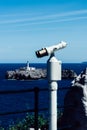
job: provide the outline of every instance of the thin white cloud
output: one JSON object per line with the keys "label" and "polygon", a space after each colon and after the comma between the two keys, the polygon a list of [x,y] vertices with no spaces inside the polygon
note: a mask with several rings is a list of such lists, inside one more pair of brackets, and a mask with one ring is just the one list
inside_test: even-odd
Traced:
{"label": "thin white cloud", "polygon": [[87,19],[86,15],[85,17],[80,17],[68,18],[64,19],[52,20],[42,21],[38,22],[40,21],[36,22],[26,23],[17,25],[17,26],[21,26],[34,25],[46,24],[53,23],[66,22],[74,21],[79,20],[83,20]]}
{"label": "thin white cloud", "polygon": [[[36,22],[28,23],[23,24],[19,25],[21,24],[15,26],[20,26],[20,27],[24,26],[33,25],[48,24],[55,23],[66,22],[70,22],[80,20],[87,19],[87,17],[76,17],[74,18],[70,18],[64,19],[54,20],[44,21],[38,22],[40,21]],[[17,29],[13,28],[15,29],[4,30],[0,30],[0,32],[7,33],[11,33],[14,32],[12,33],[17,32],[26,32],[33,31],[37,30],[35,31],[39,30],[37,31],[42,30],[55,30],[59,29],[55,27],[48,28],[50,27],[42,28],[38,27],[40,28],[36,28],[30,29],[32,28],[28,29],[30,28],[24,29],[19,29],[15,28]]]}
{"label": "thin white cloud", "polygon": [[[16,26],[21,26],[34,25],[47,24],[53,23],[66,22],[70,22],[74,21],[87,19],[87,17],[85,16],[83,17],[76,17],[63,19],[55,20],[41,21],[40,23],[39,21],[37,22],[26,23],[24,24],[18,25]],[[28,32],[26,31],[30,32],[28,31],[39,30],[54,30],[59,28],[54,27],[48,28],[50,27],[42,28],[38,27],[40,28],[36,28],[30,29],[32,28],[28,29],[18,29],[14,30],[16,29],[12,30],[2,30],[4,31],[0,30],[0,32],[25,32],[23,31]]]}
{"label": "thin white cloud", "polygon": [[[84,19],[84,16],[83,18],[81,17],[81,18],[78,16],[80,16],[87,14],[87,10],[76,10],[78,11],[73,11],[59,14],[54,14],[42,16],[41,15],[36,17],[34,16],[33,16],[29,18],[23,18],[17,19],[13,19],[13,16],[12,18],[13,20],[7,20],[7,17],[5,20],[0,20],[0,24],[14,24],[28,22],[34,22],[41,21],[43,24],[42,20],[44,20],[44,23],[47,23],[47,20],[55,20],[56,19],[60,21],[64,21],[60,19],[67,19],[65,18],[74,16],[76,17],[77,15],[78,18],[76,19],[80,18],[80,19]],[[75,19],[77,18],[72,18]],[[9,16],[8,18],[9,19]],[[10,18],[11,19],[11,16]]]}

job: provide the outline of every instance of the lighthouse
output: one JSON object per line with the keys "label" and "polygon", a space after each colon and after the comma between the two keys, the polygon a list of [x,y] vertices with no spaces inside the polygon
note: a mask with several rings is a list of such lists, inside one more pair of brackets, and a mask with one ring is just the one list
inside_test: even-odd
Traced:
{"label": "lighthouse", "polygon": [[27,65],[26,69],[29,70],[30,70],[29,63],[29,61],[27,61]]}
{"label": "lighthouse", "polygon": [[35,67],[29,67],[29,61],[27,61],[27,63],[26,70],[30,71],[31,70],[35,70]]}

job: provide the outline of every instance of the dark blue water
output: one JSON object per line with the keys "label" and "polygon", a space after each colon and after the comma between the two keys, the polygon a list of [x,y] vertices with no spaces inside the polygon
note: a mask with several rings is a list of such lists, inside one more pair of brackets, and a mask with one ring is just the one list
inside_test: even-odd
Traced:
{"label": "dark blue water", "polygon": [[[5,79],[5,74],[7,70],[12,70],[17,69],[21,67],[25,67],[27,65],[25,64],[0,64],[0,91],[12,90],[16,90],[31,89],[36,87],[43,88],[48,88],[48,81],[46,79],[42,80],[28,80],[24,81],[16,80],[9,80]],[[9,112],[24,110],[29,109],[33,109],[34,107],[34,93],[32,92],[30,93],[12,94],[4,94],[0,95],[0,113]],[[22,114],[18,114],[12,115],[0,116],[0,124],[6,126],[10,124],[19,119],[19,120],[25,117],[26,115],[26,113]],[[74,64],[68,63],[69,64],[65,63],[67,64],[62,64],[62,68],[65,69],[71,69],[75,71],[78,74],[82,71],[87,67],[87,64],[78,63],[72,63]],[[48,107],[49,97],[48,91],[46,92],[40,92],[39,95],[39,108],[46,107]],[[63,105],[63,101],[66,90],[62,91],[58,91],[58,105]],[[71,80],[61,80],[63,81],[58,81],[58,86],[61,87],[69,87],[71,84]],[[35,64],[33,63],[29,65],[38,68],[46,68],[46,64]],[[48,113],[47,111],[46,114]]]}

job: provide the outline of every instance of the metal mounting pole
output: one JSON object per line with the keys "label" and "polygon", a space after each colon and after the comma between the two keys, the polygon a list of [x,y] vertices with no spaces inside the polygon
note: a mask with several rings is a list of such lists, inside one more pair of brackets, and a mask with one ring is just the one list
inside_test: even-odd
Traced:
{"label": "metal mounting pole", "polygon": [[59,44],[48,47],[43,48],[40,50],[36,51],[36,56],[39,58],[49,55],[50,55],[50,57],[47,62],[47,75],[49,86],[49,94],[50,92],[49,96],[50,94],[49,98],[50,100],[49,104],[50,102],[49,109],[49,116],[50,114],[49,121],[49,130],[57,130],[57,90],[58,86],[57,81],[60,80],[61,80],[61,62],[56,59],[54,55],[54,52],[58,50],[62,49],[66,47],[67,43],[63,41],[62,40]]}
{"label": "metal mounting pole", "polygon": [[57,130],[57,93],[58,85],[57,81],[60,80],[61,80],[61,62],[57,60],[55,56],[54,57],[54,53],[53,52],[47,62],[47,75],[49,86],[49,130]]}

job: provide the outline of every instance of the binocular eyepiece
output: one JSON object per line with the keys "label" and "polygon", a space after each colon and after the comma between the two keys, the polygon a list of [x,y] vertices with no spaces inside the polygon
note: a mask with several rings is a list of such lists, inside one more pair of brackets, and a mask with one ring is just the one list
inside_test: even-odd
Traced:
{"label": "binocular eyepiece", "polygon": [[62,49],[66,47],[67,43],[63,41],[62,40],[59,44],[55,45],[49,47],[43,48],[42,49],[35,52],[37,57],[40,58],[51,54],[58,50]]}
{"label": "binocular eyepiece", "polygon": [[43,57],[48,55],[47,49],[46,48],[42,48],[41,50],[36,51],[36,55],[38,58]]}

